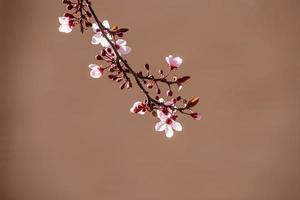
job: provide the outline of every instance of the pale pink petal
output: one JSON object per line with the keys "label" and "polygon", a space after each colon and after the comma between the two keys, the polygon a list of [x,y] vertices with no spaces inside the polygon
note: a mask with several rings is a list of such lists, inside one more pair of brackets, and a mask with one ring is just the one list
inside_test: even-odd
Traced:
{"label": "pale pink petal", "polygon": [[134,107],[140,106],[139,105],[143,102],[138,101],[134,103],[133,106]]}
{"label": "pale pink petal", "polygon": [[119,50],[118,50],[120,54],[125,55],[129,54],[131,51],[131,47],[125,46],[120,46]]}
{"label": "pale pink petal", "polygon": [[59,30],[59,32],[68,33],[70,33],[72,30],[69,25],[60,25]]}
{"label": "pale pink petal", "polygon": [[58,20],[59,18],[59,23],[63,25],[68,25],[69,23],[69,18],[67,17],[59,17]]}
{"label": "pale pink petal", "polygon": [[166,124],[161,121],[157,123],[156,122],[155,129],[156,131],[160,132],[165,130],[166,126]]}
{"label": "pale pink petal", "polygon": [[109,43],[104,36],[101,36],[99,40],[101,45],[101,46],[105,48],[110,47],[110,44]]}
{"label": "pale pink petal", "polygon": [[90,69],[99,68],[99,66],[95,64],[91,64],[88,66]]}
{"label": "pale pink petal", "polygon": [[169,117],[162,112],[163,111],[158,110],[157,111],[157,117],[162,121],[164,121]]}
{"label": "pale pink petal", "polygon": [[127,41],[126,41],[122,39],[118,39],[116,42],[116,44],[120,45],[121,46],[126,46],[127,45]]}
{"label": "pale pink petal", "polygon": [[131,107],[130,110],[131,113],[135,113],[135,107]]}
{"label": "pale pink petal", "polygon": [[175,104],[171,101],[168,101],[164,103],[166,104],[164,105],[169,105],[167,106],[172,105]]}
{"label": "pale pink petal", "polygon": [[138,111],[138,114],[143,115],[147,112],[144,111],[142,109],[139,113]]}
{"label": "pale pink petal", "polygon": [[182,129],[183,129],[181,124],[179,122],[173,121],[171,125],[174,130],[178,131],[182,131]]}
{"label": "pale pink petal", "polygon": [[178,68],[183,62],[182,58],[178,57],[177,57],[175,58],[174,59],[174,63],[175,63]]}
{"label": "pale pink petal", "polygon": [[102,34],[95,34],[92,38],[91,42],[93,45],[97,45],[100,44],[102,36],[100,35]]}
{"label": "pale pink petal", "polygon": [[171,126],[170,125],[166,125],[165,129],[165,133],[167,138],[172,138],[174,134],[174,132]]}
{"label": "pale pink petal", "polygon": [[99,27],[97,23],[93,23],[92,26],[92,30],[96,33],[98,33],[97,29],[98,31],[99,29]]}
{"label": "pale pink petal", "polygon": [[90,75],[92,78],[97,79],[101,77],[102,75],[101,71],[99,69],[95,68],[90,71]]}
{"label": "pale pink petal", "polygon": [[105,28],[110,29],[110,25],[108,21],[109,20],[104,20],[102,23],[102,24]]}
{"label": "pale pink petal", "polygon": [[166,101],[162,98],[160,98],[159,101],[160,103],[164,103]]}
{"label": "pale pink petal", "polygon": [[165,58],[166,62],[170,65],[171,64],[170,61],[173,56],[171,55],[169,55],[169,56]]}

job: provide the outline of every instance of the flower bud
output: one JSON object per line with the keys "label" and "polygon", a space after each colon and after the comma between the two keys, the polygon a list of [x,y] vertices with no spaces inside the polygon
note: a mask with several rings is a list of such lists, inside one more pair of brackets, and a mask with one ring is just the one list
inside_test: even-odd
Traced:
{"label": "flower bud", "polygon": [[87,21],[85,23],[86,27],[92,27],[92,23],[91,23]]}
{"label": "flower bud", "polygon": [[125,83],[121,85],[120,88],[122,91],[125,87]]}
{"label": "flower bud", "polygon": [[114,81],[115,81],[119,78],[116,76],[115,76],[111,79]]}
{"label": "flower bud", "polygon": [[166,93],[168,97],[169,95],[169,97],[173,96],[173,91],[172,90],[168,90]]}
{"label": "flower bud", "polygon": [[96,55],[95,58],[97,60],[103,60],[103,59],[101,55]]}
{"label": "flower bud", "polygon": [[73,15],[69,13],[64,13],[64,17],[74,18],[74,15]]}
{"label": "flower bud", "polygon": [[101,53],[102,56],[106,56],[107,54],[106,50],[104,48]]}
{"label": "flower bud", "polygon": [[73,5],[71,4],[70,3],[67,7],[67,10],[69,10],[73,9]]}
{"label": "flower bud", "polygon": [[88,11],[87,10],[86,14],[88,17],[92,17],[92,14]]}
{"label": "flower bud", "polygon": [[159,89],[157,89],[156,93],[159,94],[161,94],[161,90]]}
{"label": "flower bud", "polygon": [[116,32],[118,30],[118,26],[113,26],[111,29],[111,31]]}
{"label": "flower bud", "polygon": [[152,114],[154,117],[157,117],[157,112],[155,111],[153,111]]}
{"label": "flower bud", "polygon": [[172,120],[176,121],[178,117],[178,115],[172,115],[171,119],[172,117]]}
{"label": "flower bud", "polygon": [[112,79],[116,76],[111,74],[109,75],[108,76],[109,79]]}
{"label": "flower bud", "polygon": [[196,120],[201,120],[202,119],[202,115],[199,113],[193,113],[189,115],[194,118]]}
{"label": "flower bud", "polygon": [[147,84],[147,88],[152,89],[153,88],[153,84],[149,83]]}
{"label": "flower bud", "polygon": [[107,51],[110,55],[112,53],[112,49],[111,48],[107,48]]}
{"label": "flower bud", "polygon": [[132,87],[132,84],[129,80],[126,85],[127,90],[128,89]]}
{"label": "flower bud", "polygon": [[178,103],[177,102],[176,98],[172,98],[171,100],[173,103],[174,104]]}
{"label": "flower bud", "polygon": [[145,64],[145,66],[144,66],[147,71],[149,71],[149,67],[150,69],[149,64]]}
{"label": "flower bud", "polygon": [[118,32],[117,35],[117,36],[122,37],[123,37],[124,34],[122,32]]}
{"label": "flower bud", "polygon": [[193,98],[187,102],[187,103],[186,107],[189,108],[193,107],[197,105],[200,99],[199,97],[195,97]]}
{"label": "flower bud", "polygon": [[71,2],[68,0],[62,0],[62,3],[65,4],[69,4]]}

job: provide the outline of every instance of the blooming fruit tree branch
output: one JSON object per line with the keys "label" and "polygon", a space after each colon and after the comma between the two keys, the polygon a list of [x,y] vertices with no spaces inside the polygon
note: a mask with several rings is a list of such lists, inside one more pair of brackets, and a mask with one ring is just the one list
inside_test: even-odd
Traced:
{"label": "blooming fruit tree branch", "polygon": [[[181,90],[185,82],[192,78],[189,76],[178,77],[173,73],[180,68],[183,62],[182,58],[170,55],[165,58],[167,68],[166,72],[161,68],[156,76],[151,73],[149,64],[144,64],[144,71],[135,71],[124,57],[132,51],[131,47],[127,45],[127,41],[123,39],[128,30],[127,28],[120,28],[117,26],[110,26],[108,20],[100,21],[93,8],[90,0],[62,0],[63,4],[65,4],[68,11],[61,17],[59,17],[59,31],[65,33],[70,33],[77,25],[82,33],[90,29],[94,32],[91,40],[91,44],[101,46],[101,50],[94,58],[102,64],[90,64],[90,77],[96,79],[101,78],[104,73],[107,73],[109,79],[120,84],[120,90],[132,88],[135,83],[144,95],[145,99],[134,103],[130,110],[133,113],[143,115],[151,112],[153,116],[159,119],[155,126],[155,130],[159,132],[164,132],[168,138],[173,137],[174,131],[182,131],[182,125],[177,121],[178,117],[177,113],[187,115],[197,120],[201,120],[201,114],[192,110],[199,102],[199,97],[195,97],[188,100],[178,95],[174,95],[174,87],[178,87],[178,92]],[[165,85],[167,89],[164,93],[162,89]]]}

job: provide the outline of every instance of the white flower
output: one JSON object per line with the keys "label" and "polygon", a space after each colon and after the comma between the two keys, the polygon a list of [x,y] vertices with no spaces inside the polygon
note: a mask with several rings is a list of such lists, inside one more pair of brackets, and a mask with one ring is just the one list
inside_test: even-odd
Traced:
{"label": "white flower", "polygon": [[59,32],[68,33],[69,33],[73,30],[73,26],[71,24],[73,23],[70,23],[70,18],[68,17],[61,17],[57,18],[59,19],[60,26],[59,28]]}
{"label": "white flower", "polygon": [[131,47],[127,46],[126,47],[127,43],[126,41],[122,39],[118,39],[116,42],[116,47],[120,55],[125,55],[130,53],[131,51]]}
{"label": "white flower", "polygon": [[103,69],[99,66],[95,64],[91,64],[88,66],[91,70],[90,73],[90,77],[95,78],[93,79],[97,79],[101,77],[103,72]]}
{"label": "white flower", "polygon": [[161,121],[155,124],[155,130],[159,132],[165,131],[166,137],[171,138],[173,137],[174,133],[173,129],[176,131],[182,131],[182,125],[174,119],[176,119],[177,118],[169,114],[170,115],[165,115],[164,113],[159,110],[158,109],[157,114],[158,117]]}
{"label": "white flower", "polygon": [[[91,43],[94,45],[98,45],[99,43],[102,47],[106,48],[111,47],[111,46],[108,40],[104,37],[102,32],[100,30],[98,24],[94,23],[93,22],[92,28],[95,33],[93,37],[92,38]],[[131,47],[127,46],[127,42],[126,41],[122,39],[118,39],[116,42],[115,46],[118,51],[119,54],[121,55],[125,55],[130,53],[131,51]],[[108,21],[106,19],[102,24],[106,29],[110,29],[110,25]],[[110,43],[114,43],[112,36],[108,33],[106,34],[107,38],[112,42]]]}
{"label": "white flower", "polygon": [[178,69],[181,65],[183,62],[182,58],[178,57],[174,57],[171,55],[169,55],[169,56],[165,58],[165,59],[169,66],[172,70],[174,69]]}
{"label": "white flower", "polygon": [[[99,28],[98,24],[94,23],[93,22],[92,28],[95,33],[93,37],[92,36],[92,41],[90,42],[94,45],[102,44],[100,45],[105,48],[110,46],[109,42],[106,39],[103,35]],[[102,24],[105,28],[110,29],[110,25],[108,21],[106,20],[102,22]],[[111,39],[112,41],[112,38],[110,34],[106,34],[106,35],[110,41]]]}
{"label": "white flower", "polygon": [[130,112],[135,113],[139,113],[137,114],[143,115],[145,114],[147,110],[146,105],[145,103],[141,102],[137,101],[139,102],[135,102],[130,110]]}

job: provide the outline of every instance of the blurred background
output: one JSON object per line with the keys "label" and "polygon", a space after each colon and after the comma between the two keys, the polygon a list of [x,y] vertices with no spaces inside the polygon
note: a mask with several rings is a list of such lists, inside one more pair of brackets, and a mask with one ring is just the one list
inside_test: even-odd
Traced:
{"label": "blurred background", "polygon": [[149,116],[135,116],[128,111],[134,101],[144,98],[136,88],[126,92],[118,90],[118,86],[106,78],[92,80],[89,76],[88,64],[93,63],[99,48],[91,45],[91,30],[82,36],[77,29],[70,34],[58,33],[58,18],[66,11],[60,0],[45,0],[1,0],[0,4],[1,16],[1,34],[0,41],[1,75],[0,174],[0,200],[80,200],[85,199],[128,200],[181,199],[196,200],[300,200],[300,127],[299,123],[300,49],[300,0],[162,0],[93,1],[95,9],[101,20],[107,19],[113,24],[128,27],[130,31],[126,38],[133,51],[127,58],[134,69],[140,69],[147,62],[156,70],[165,65],[164,57],[170,54],[183,56],[184,64],[178,74],[191,75],[193,79],[182,89],[182,95],[187,97],[200,96],[201,100],[197,108],[205,117],[199,122],[186,117],[180,118],[185,130],[170,140],[154,131],[155,118]]}

